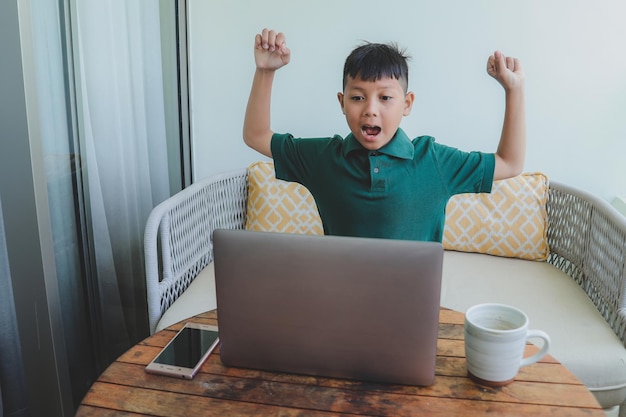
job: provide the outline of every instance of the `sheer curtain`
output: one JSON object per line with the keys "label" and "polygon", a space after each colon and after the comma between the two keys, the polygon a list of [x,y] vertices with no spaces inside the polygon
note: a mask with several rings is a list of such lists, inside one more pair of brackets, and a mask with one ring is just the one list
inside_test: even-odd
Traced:
{"label": "sheer curtain", "polygon": [[86,177],[86,211],[90,216],[92,248],[91,258],[95,266],[98,320],[100,324],[100,342],[106,350],[109,360],[113,360],[130,346],[148,334],[145,295],[143,258],[143,232],[146,219],[153,206],[169,196],[169,187],[160,38],[159,1],[93,0],[76,0],[76,26],[74,34],[77,47],[75,67],[77,84],[77,102],[83,173]]}
{"label": "sheer curtain", "polygon": [[0,360],[0,417],[3,417],[6,410],[6,417],[29,416],[28,401],[26,393],[26,384],[23,372],[19,338],[16,336],[18,332],[14,306],[13,292],[9,268],[2,212],[2,205],[0,199]]}

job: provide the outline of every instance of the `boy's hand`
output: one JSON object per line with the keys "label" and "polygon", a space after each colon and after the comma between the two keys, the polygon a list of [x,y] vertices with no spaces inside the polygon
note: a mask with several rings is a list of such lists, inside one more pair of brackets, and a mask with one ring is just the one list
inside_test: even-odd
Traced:
{"label": "boy's hand", "polygon": [[493,55],[488,58],[487,69],[488,74],[497,80],[507,91],[510,90],[522,87],[524,82],[524,73],[520,61],[516,58],[510,57],[506,57],[499,51],[495,51]]}
{"label": "boy's hand", "polygon": [[288,64],[290,59],[290,51],[286,44],[286,38],[282,32],[277,33],[273,30],[263,29],[262,33],[255,36],[255,47],[254,52],[256,67],[261,70],[276,70]]}

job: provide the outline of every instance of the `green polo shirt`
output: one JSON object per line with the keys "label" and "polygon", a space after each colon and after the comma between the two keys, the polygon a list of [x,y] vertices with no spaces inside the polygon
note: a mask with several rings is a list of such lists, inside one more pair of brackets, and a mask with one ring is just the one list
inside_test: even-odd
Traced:
{"label": "green polo shirt", "polygon": [[271,145],[277,178],[300,183],[309,189],[315,200],[323,223],[325,234],[442,242],[446,205],[452,194],[490,192],[492,187],[495,165],[495,154],[476,152],[464,152],[457,149],[436,143],[433,137],[423,136],[410,140],[400,128],[394,137],[387,145],[376,151],[368,151],[350,134],[344,139],[339,136],[328,138],[298,139],[288,134],[274,134]]}

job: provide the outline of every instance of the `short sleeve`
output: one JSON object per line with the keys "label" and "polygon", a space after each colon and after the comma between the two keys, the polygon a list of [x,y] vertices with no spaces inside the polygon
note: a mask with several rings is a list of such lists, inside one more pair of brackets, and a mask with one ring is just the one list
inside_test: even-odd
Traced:
{"label": "short sleeve", "polygon": [[434,144],[434,149],[440,174],[448,185],[448,193],[452,195],[463,193],[486,193],[490,192],[493,184],[495,165],[495,154],[491,153],[475,152],[465,152],[452,147],[438,144]]}

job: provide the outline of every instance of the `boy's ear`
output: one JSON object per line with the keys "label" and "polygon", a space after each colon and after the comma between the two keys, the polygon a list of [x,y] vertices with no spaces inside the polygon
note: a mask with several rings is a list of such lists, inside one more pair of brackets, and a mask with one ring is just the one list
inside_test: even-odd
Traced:
{"label": "boy's ear", "polygon": [[345,115],[344,106],[344,96],[342,92],[338,92],[337,95],[338,100],[342,110],[342,114],[343,112]]}
{"label": "boy's ear", "polygon": [[407,116],[410,114],[415,98],[415,94],[411,91],[405,95],[405,106],[403,114],[403,116]]}

